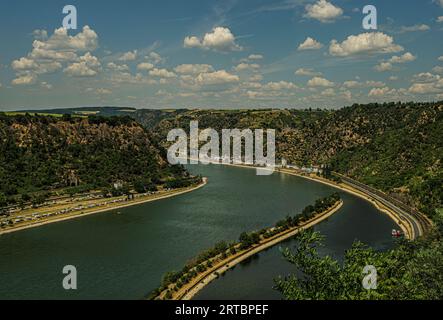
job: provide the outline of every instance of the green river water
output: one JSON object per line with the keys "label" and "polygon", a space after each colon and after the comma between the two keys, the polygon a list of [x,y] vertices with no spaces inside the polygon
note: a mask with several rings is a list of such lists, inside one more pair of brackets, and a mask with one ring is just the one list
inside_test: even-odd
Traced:
{"label": "green river water", "polygon": [[[0,236],[0,299],[141,299],[159,285],[163,274],[168,271],[181,269],[187,260],[221,240],[236,240],[241,232],[255,230],[270,226],[289,214],[294,215],[320,197],[326,196],[337,190],[328,186],[300,178],[276,173],[271,176],[255,176],[255,170],[212,165],[208,166],[199,165],[188,167],[193,172],[210,178],[208,185],[196,191],[176,197],[76,219]],[[326,245],[322,252],[340,258],[356,238],[379,249],[386,249],[392,246],[391,229],[396,227],[388,217],[378,212],[372,205],[353,195],[341,193],[345,204],[339,212],[315,228],[327,236]],[[195,299],[281,299],[280,295],[272,289],[274,278],[292,271],[291,266],[283,260],[277,246],[259,254],[257,258],[238,266],[200,292]],[[78,291],[65,291],[62,286],[63,275],[62,270],[65,265],[75,265],[78,272]],[[289,240],[279,246],[293,246],[295,241]]]}

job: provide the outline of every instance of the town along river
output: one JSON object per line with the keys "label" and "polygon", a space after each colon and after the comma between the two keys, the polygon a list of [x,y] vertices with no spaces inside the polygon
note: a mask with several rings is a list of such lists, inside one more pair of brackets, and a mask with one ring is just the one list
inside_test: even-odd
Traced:
{"label": "town along river", "polygon": [[[171,198],[84,217],[0,236],[0,299],[141,299],[158,286],[163,275],[168,271],[181,269],[188,260],[221,240],[235,240],[244,231],[256,230],[271,226],[288,215],[294,215],[316,200],[337,191],[331,187],[301,178],[276,173],[271,176],[256,176],[256,170],[214,165],[188,167],[195,174],[201,174],[209,178],[209,183],[205,187],[190,193]],[[357,238],[379,249],[386,249],[393,245],[390,234],[395,225],[388,217],[380,213],[369,203],[352,195],[340,192],[344,202],[342,209],[331,218],[315,228],[327,236],[325,252],[339,258],[348,247]],[[272,288],[274,278],[292,271],[291,265],[283,260],[277,246],[261,254],[248,264],[239,266],[208,286],[198,294],[197,299],[251,299],[282,298]],[[76,266],[78,273],[78,289],[69,291],[63,289],[63,268],[66,264]],[[294,241],[288,241],[279,246],[292,246]]]}

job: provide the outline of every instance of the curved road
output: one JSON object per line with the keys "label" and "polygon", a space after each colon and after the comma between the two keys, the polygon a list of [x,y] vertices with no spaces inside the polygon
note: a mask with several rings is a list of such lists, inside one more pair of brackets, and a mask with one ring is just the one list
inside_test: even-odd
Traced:
{"label": "curved road", "polygon": [[397,213],[402,220],[408,222],[412,227],[412,231],[411,240],[415,239],[423,235],[428,231],[431,226],[431,222],[422,214],[390,196],[389,196],[378,190],[363,184],[350,178],[340,174],[334,172],[333,174],[341,178],[344,183],[364,193],[378,201],[388,208]]}

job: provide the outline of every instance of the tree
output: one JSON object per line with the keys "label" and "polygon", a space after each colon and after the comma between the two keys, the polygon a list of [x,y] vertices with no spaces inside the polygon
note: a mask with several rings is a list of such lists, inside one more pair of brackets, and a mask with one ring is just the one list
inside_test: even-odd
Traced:
{"label": "tree", "polygon": [[73,118],[72,118],[71,114],[63,114],[62,116],[62,120],[68,122],[72,121]]}
{"label": "tree", "polygon": [[0,192],[0,208],[6,207],[8,204],[7,198],[6,197],[4,193]]}
{"label": "tree", "polygon": [[179,279],[179,273],[174,271],[170,271],[172,272],[168,272],[163,276],[162,285],[162,286],[166,287],[171,284],[175,282]]}
{"label": "tree", "polygon": [[22,202],[25,203],[30,201],[31,200],[31,196],[29,194],[25,193],[26,194],[22,194],[21,199]]}
{"label": "tree", "polygon": [[42,204],[46,201],[47,197],[47,194],[40,194],[33,197],[32,198],[32,205],[35,207]]}
{"label": "tree", "polygon": [[[298,236],[298,246],[295,253],[286,248],[282,251],[285,258],[296,267],[298,274],[276,279],[276,289],[281,292],[285,299],[292,300],[304,300],[308,299],[321,300],[346,300],[377,299],[413,300],[422,299],[443,299],[443,245],[441,241],[441,235],[438,230],[434,230],[424,238],[411,242],[404,240],[399,242],[394,249],[384,252],[378,252],[357,241],[346,253],[342,264],[328,256],[323,257],[318,254],[317,249],[322,243],[324,238],[318,233],[310,231],[305,231]],[[369,264],[376,267],[378,275],[376,290],[365,290],[362,283],[364,275],[363,268]]]}
{"label": "tree", "polygon": [[144,193],[146,190],[145,185],[142,180],[137,180],[134,184],[134,190],[138,193]]}
{"label": "tree", "polygon": [[[92,117],[88,119],[66,115],[58,117],[28,115],[18,116],[0,116],[0,125],[0,192],[9,197],[29,193],[35,194],[64,187],[66,192],[72,195],[81,192],[106,188],[117,181],[131,185],[137,182],[137,189],[141,191],[141,181],[145,189],[148,184],[160,185],[165,181],[178,179],[180,181],[187,176],[186,171],[182,166],[170,166],[165,160],[163,148],[155,142],[150,133],[129,117],[114,118]],[[22,127],[32,124],[33,129],[22,136]],[[106,135],[96,135],[98,131],[106,132]],[[155,190],[154,186],[149,186],[150,190]]]}
{"label": "tree", "polygon": [[224,241],[221,241],[216,244],[214,248],[215,248],[216,252],[221,253],[225,252],[228,248],[228,244]]}

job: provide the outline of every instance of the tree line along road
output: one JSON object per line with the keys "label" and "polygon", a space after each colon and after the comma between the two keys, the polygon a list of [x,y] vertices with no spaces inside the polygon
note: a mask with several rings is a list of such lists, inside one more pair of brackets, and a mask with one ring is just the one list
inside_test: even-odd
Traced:
{"label": "tree line along road", "polygon": [[333,174],[341,179],[343,183],[364,193],[378,201],[388,208],[393,211],[403,220],[408,222],[412,227],[413,234],[410,238],[415,239],[425,234],[432,226],[432,222],[423,214],[392,197],[374,188],[368,186],[355,180],[335,172]]}

